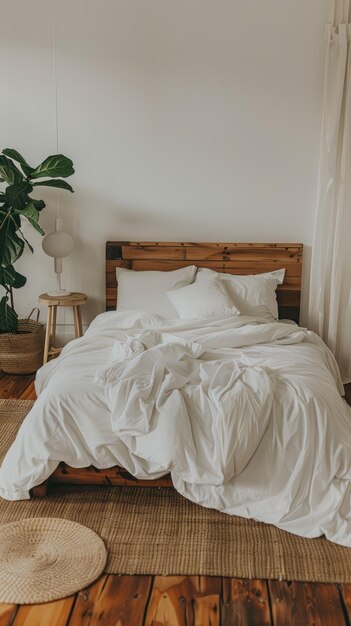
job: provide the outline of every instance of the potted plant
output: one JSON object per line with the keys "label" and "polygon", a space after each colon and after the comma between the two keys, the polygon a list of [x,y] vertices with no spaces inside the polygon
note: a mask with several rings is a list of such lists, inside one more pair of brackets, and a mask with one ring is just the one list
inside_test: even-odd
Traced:
{"label": "potted plant", "polygon": [[33,248],[24,235],[20,225],[25,218],[40,235],[45,234],[39,223],[40,213],[45,206],[45,201],[31,197],[35,187],[40,186],[53,187],[73,192],[72,188],[64,179],[74,174],[73,161],[61,154],[49,156],[37,167],[31,167],[17,150],[5,148],[0,155],[0,183],[3,183],[3,188],[0,192],[0,286],[6,291],[0,300],[0,368],[9,373],[32,373],[40,367],[42,359],[43,326],[32,320],[20,320],[15,310],[14,301],[14,290],[23,287],[26,282],[26,277],[16,271],[14,265],[21,256],[26,246],[33,253]]}

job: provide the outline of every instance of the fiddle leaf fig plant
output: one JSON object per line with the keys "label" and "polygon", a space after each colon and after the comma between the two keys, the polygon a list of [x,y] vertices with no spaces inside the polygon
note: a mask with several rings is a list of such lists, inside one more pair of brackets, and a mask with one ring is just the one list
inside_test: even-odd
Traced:
{"label": "fiddle leaf fig plant", "polygon": [[33,248],[27,240],[21,229],[23,219],[27,220],[36,231],[43,235],[45,234],[39,223],[40,213],[45,206],[45,201],[31,197],[35,187],[40,186],[53,187],[73,192],[72,188],[64,179],[74,174],[73,161],[61,154],[49,156],[37,167],[30,166],[22,155],[14,149],[5,148],[0,155],[0,196],[0,285],[6,293],[0,298],[0,333],[16,333],[18,324],[18,316],[14,307],[14,301],[13,290],[23,287],[27,278],[15,270],[14,265],[21,256],[26,246],[34,253]]}

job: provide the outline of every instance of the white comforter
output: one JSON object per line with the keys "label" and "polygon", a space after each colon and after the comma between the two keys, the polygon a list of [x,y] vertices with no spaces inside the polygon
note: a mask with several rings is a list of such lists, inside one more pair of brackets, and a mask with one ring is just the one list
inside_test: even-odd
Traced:
{"label": "white comforter", "polygon": [[47,478],[61,460],[75,467],[94,465],[99,468],[121,465],[138,478],[156,478],[170,472],[176,489],[192,501],[224,512],[272,523],[285,530],[308,537],[324,534],[332,541],[351,547],[351,411],[340,395],[343,390],[334,357],[315,334],[291,324],[269,323],[254,318],[232,317],[189,321],[181,320],[165,321],[160,318],[135,312],[113,313],[99,315],[83,337],[70,343],[58,358],[39,370],[36,382],[38,399],[23,424],[0,469],[0,496],[11,500],[28,498],[30,489]]}

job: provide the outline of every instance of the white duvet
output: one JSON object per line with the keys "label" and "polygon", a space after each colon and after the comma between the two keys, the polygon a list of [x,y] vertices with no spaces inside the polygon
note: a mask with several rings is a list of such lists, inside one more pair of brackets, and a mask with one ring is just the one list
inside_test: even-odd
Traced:
{"label": "white duvet", "polygon": [[241,316],[201,320],[167,320],[136,312],[112,313],[99,315],[83,337],[70,343],[58,358],[39,370],[36,381],[38,399],[20,429],[16,440],[7,454],[0,471],[0,496],[11,500],[28,498],[30,489],[47,478],[62,460],[74,467],[93,465],[99,468],[121,465],[138,478],[156,478],[170,472],[175,488],[187,498],[206,507],[271,523],[285,530],[308,537],[324,535],[332,541],[351,547],[351,411],[341,396],[343,390],[334,358],[318,336],[293,324],[275,323]]}

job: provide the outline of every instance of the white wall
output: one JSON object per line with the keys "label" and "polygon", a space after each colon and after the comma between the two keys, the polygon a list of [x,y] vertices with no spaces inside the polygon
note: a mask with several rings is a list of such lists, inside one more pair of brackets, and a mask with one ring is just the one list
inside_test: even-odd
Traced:
{"label": "white wall", "polygon": [[[324,25],[327,13],[327,0],[62,0],[58,3],[41,0],[0,0],[1,29],[0,48],[0,134],[2,147],[15,147],[34,164],[56,151],[56,125],[52,35],[53,15],[55,24],[57,55],[59,150],[74,160],[77,174],[70,180],[77,193],[42,191],[41,196],[49,202],[41,220],[45,230],[52,230],[58,195],[66,229],[77,241],[74,253],[64,262],[64,286],[86,292],[91,300],[85,312],[85,323],[104,308],[104,246],[106,239],[249,241],[300,241],[308,247],[311,243],[315,203],[322,104],[324,50]],[[29,227],[25,230],[36,246],[34,257],[27,252],[20,265],[30,279],[17,298],[19,312],[24,315],[35,305],[37,296],[54,284],[52,261],[41,252],[40,239]]]}

